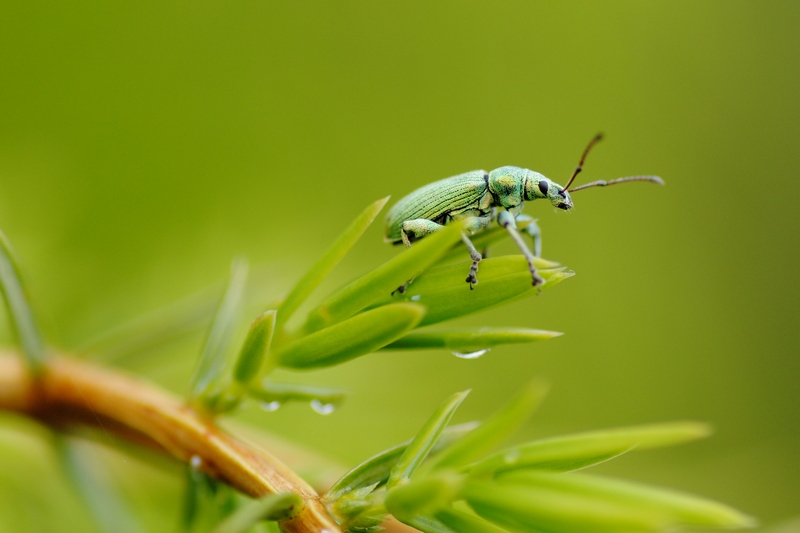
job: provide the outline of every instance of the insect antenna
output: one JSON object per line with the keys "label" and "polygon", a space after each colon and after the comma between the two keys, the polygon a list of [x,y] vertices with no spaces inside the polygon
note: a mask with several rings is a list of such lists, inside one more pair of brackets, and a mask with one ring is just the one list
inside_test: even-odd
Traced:
{"label": "insect antenna", "polygon": [[576,187],[568,192],[573,193],[580,190],[592,187],[601,186],[611,186],[620,183],[636,181],[647,181],[656,183],[664,186],[664,180],[657,176],[641,175],[643,176],[630,176],[607,181],[605,180],[599,180]]}
{"label": "insect antenna", "polygon": [[570,179],[566,185],[563,190],[569,191],[569,188],[578,174],[582,171],[583,164],[589,152],[593,146],[603,138],[603,133],[598,133],[589,143],[585,149],[580,160],[579,165],[575,169]]}

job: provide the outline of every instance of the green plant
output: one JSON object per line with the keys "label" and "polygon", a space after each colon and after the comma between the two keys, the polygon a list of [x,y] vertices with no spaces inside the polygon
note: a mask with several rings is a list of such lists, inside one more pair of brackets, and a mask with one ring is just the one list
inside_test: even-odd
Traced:
{"label": "green plant", "polygon": [[[417,243],[414,247],[322,299],[301,324],[291,328],[292,315],[349,250],[385,204],[386,198],[369,206],[281,301],[268,306],[252,323],[244,343],[235,351],[232,340],[247,272],[245,261],[234,261],[230,280],[214,317],[186,399],[178,399],[161,390],[111,370],[45,351],[7,242],[0,249],[0,281],[21,353],[0,357],[0,407],[25,413],[65,431],[79,424],[101,424],[106,432],[162,450],[186,464],[187,487],[182,524],[183,531],[241,532],[255,530],[263,520],[285,532],[376,532],[389,514],[420,531],[435,533],[472,533],[512,531],[657,531],[683,525],[736,528],[750,526],[752,519],[724,505],[693,496],[573,472],[635,450],[676,444],[708,435],[706,425],[688,422],[615,429],[536,441],[495,451],[530,416],[545,395],[545,386],[535,381],[485,423],[448,427],[448,423],[467,393],[457,393],[446,400],[411,441],[388,450],[353,468],[320,497],[305,481],[264,451],[249,446],[217,427],[215,420],[250,399],[272,407],[290,401],[311,402],[321,412],[344,400],[344,392],[277,382],[272,377],[273,369],[307,370],[341,364],[378,350],[444,348],[468,357],[500,344],[540,341],[560,334],[548,331],[500,328],[429,330],[419,329],[533,293],[526,258],[517,256],[491,258],[481,262],[481,284],[473,291],[464,290],[463,264],[447,264],[461,238],[461,225],[453,224]],[[104,530],[120,530],[124,505],[96,486],[67,441],[56,439],[63,464]],[[553,262],[535,259],[546,290],[573,274]],[[502,237],[502,230],[489,230],[474,239],[481,248]],[[414,277],[412,288],[401,294],[392,291]]]}

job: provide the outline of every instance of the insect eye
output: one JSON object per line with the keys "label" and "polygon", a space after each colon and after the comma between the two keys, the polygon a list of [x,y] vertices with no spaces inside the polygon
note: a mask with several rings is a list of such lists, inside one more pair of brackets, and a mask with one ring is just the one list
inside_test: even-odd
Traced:
{"label": "insect eye", "polygon": [[538,187],[542,194],[545,195],[547,194],[549,188],[549,184],[547,180],[540,180],[538,183]]}

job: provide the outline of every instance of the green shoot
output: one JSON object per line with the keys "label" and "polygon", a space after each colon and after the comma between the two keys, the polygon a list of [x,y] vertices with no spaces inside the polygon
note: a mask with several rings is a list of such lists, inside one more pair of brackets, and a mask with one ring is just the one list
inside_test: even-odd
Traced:
{"label": "green shoot", "polygon": [[36,373],[40,373],[46,360],[45,348],[38,327],[34,318],[11,246],[4,234],[0,231],[0,285],[8,312],[13,331],[31,370]]}

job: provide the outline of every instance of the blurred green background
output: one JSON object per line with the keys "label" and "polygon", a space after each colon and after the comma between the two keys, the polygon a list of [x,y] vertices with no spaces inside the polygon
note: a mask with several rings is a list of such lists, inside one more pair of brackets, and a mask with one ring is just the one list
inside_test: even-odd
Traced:
{"label": "blurred green background", "polygon": [[[285,378],[348,388],[354,394],[337,413],[323,418],[301,404],[272,413],[248,409],[241,418],[317,449],[348,465],[412,435],[439,402],[455,390],[474,389],[456,419],[466,420],[487,416],[534,375],[552,382],[552,394],[522,438],[608,426],[687,418],[711,422],[717,435],[699,444],[624,458],[602,467],[603,472],[701,493],[725,501],[770,523],[800,513],[800,344],[791,326],[798,319],[798,219],[800,115],[800,4],[793,2],[407,2],[284,3],[270,2],[62,2],[45,5],[11,0],[0,3],[0,225],[17,250],[45,330],[54,344],[69,350],[105,330],[224,280],[233,256],[244,255],[257,265],[262,302],[285,291],[366,204],[388,194],[398,199],[424,183],[473,169],[518,164],[565,183],[590,137],[602,129],[607,139],[589,156],[582,181],[650,172],[666,178],[664,189],[643,184],[581,193],[571,216],[535,202],[525,212],[541,219],[545,256],[573,268],[578,275],[549,292],[462,320],[463,325],[508,325],[565,331],[566,336],[534,346],[501,348],[470,362],[443,352],[375,354],[333,370]],[[40,430],[6,416],[0,420],[0,528],[40,527],[45,513],[57,516],[54,527],[90,528],[65,488],[52,481],[56,467],[31,458],[48,455]],[[117,478],[157,520],[174,520],[178,480],[114,454]],[[127,362],[127,366],[182,393],[202,342],[202,334]],[[401,252],[382,243],[381,224],[374,225],[326,286],[327,290]]]}

